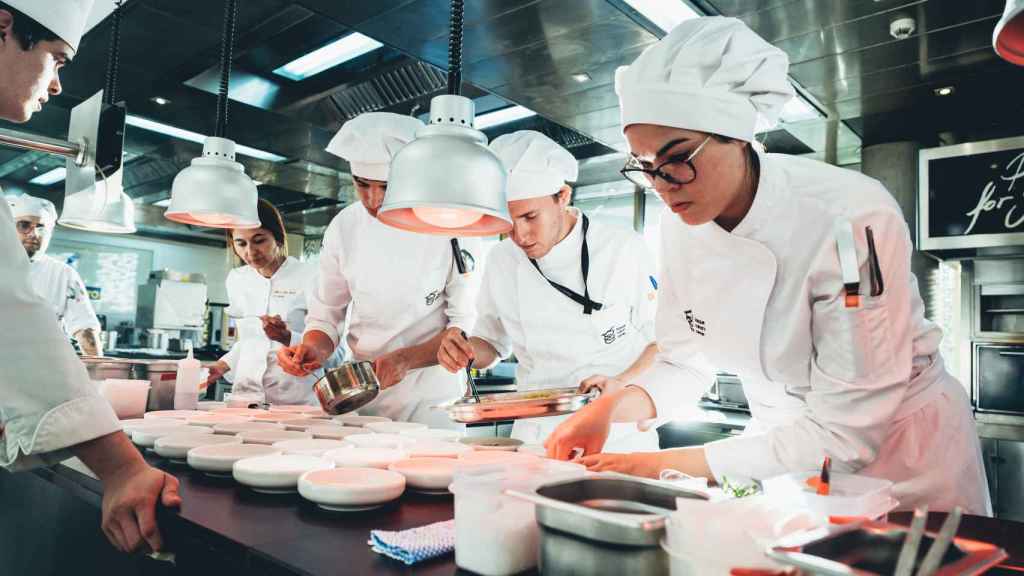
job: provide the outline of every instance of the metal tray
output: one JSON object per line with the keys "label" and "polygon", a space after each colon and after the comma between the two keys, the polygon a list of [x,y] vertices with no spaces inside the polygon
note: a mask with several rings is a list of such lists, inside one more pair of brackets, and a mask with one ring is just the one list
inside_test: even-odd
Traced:
{"label": "metal tray", "polygon": [[[765,555],[784,564],[797,567],[811,575],[850,576],[873,576],[892,573],[908,528],[904,526],[870,521],[857,524],[833,526],[800,532],[787,537],[768,548]],[[940,576],[963,576],[981,574],[1008,557],[1005,551],[991,544],[959,538],[955,538],[935,575]],[[919,560],[926,552],[934,537],[925,533],[919,552]]]}
{"label": "metal tray", "polygon": [[446,410],[452,420],[463,423],[481,423],[561,415],[576,412],[595,398],[599,393],[596,389],[584,394],[575,387],[562,388],[524,392],[489,394],[480,396],[480,402],[476,402],[471,398],[464,398],[440,407]]}

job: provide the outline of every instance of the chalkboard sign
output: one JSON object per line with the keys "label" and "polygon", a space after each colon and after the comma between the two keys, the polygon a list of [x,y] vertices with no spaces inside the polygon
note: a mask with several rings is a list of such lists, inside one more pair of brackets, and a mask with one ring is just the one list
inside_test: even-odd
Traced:
{"label": "chalkboard sign", "polygon": [[930,250],[976,248],[1019,245],[1024,247],[1024,136],[922,150],[919,157],[919,237],[921,249]]}

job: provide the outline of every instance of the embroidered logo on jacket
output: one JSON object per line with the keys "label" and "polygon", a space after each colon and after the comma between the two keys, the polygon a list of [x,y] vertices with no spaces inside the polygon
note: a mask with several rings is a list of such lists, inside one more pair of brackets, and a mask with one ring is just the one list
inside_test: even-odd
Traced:
{"label": "embroidered logo on jacket", "polygon": [[425,297],[425,303],[427,306],[431,306],[440,299],[443,293],[441,290],[434,290]]}
{"label": "embroidered logo on jacket", "polygon": [[694,316],[692,310],[686,310],[684,313],[685,317],[691,331],[698,335],[703,336],[705,335],[705,322],[702,320]]}
{"label": "embroidered logo on jacket", "polygon": [[613,344],[616,340],[625,336],[627,331],[626,325],[611,326],[609,329],[602,333],[602,337],[605,344]]}

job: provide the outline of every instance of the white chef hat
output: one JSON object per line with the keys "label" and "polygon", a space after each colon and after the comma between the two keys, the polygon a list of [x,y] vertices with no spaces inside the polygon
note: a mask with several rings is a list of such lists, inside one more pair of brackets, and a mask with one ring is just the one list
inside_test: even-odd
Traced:
{"label": "white chef hat", "polygon": [[72,49],[77,52],[94,0],[2,0],[9,6],[21,12],[52,32],[69,44]]}
{"label": "white chef hat", "polygon": [[399,150],[414,139],[418,129],[425,125],[419,120],[409,116],[386,112],[372,112],[362,114],[345,123],[327,146],[326,151],[345,159],[350,163],[352,173],[357,177],[384,181],[388,180],[390,163]]}
{"label": "white chef hat", "polygon": [[571,153],[547,136],[537,131],[522,130],[500,136],[491,142],[490,149],[499,157],[508,173],[507,202],[552,195],[568,182],[575,182],[578,177],[578,163]]}
{"label": "white chef hat", "polygon": [[616,91],[619,96],[623,130],[631,124],[645,123],[713,133],[750,142],[754,140],[755,127],[760,117],[764,126],[774,126],[785,103],[794,96],[794,91],[787,77],[788,57],[784,52],[765,41],[738,19],[722,17],[702,17],[682,22],[657,43],[648,48],[629,66],[618,69],[616,75]]}
{"label": "white chef hat", "polygon": [[45,226],[51,228],[55,225],[57,218],[57,212],[54,204],[49,200],[28,195],[28,193],[16,196],[6,196],[6,199],[11,209],[12,215],[15,220],[19,218],[29,216],[38,217]]}

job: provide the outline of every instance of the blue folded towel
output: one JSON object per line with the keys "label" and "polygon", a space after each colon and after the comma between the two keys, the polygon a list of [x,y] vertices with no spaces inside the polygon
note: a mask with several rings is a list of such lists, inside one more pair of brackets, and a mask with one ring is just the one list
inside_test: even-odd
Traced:
{"label": "blue folded towel", "polygon": [[369,544],[374,551],[403,562],[408,565],[450,553],[454,550],[455,540],[455,520],[447,520],[416,528],[398,531],[371,530]]}

